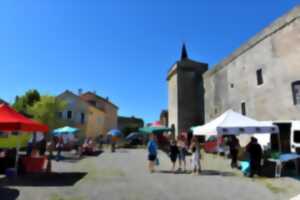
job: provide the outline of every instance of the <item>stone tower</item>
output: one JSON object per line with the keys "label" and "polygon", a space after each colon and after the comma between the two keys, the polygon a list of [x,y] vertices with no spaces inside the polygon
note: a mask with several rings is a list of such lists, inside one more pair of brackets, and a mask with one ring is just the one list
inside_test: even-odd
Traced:
{"label": "stone tower", "polygon": [[200,125],[204,123],[204,90],[202,74],[208,70],[208,65],[204,63],[197,62],[189,59],[185,44],[183,44],[181,54],[181,58],[173,65],[169,71],[167,76],[168,86],[168,101],[169,123],[169,127],[175,127],[175,135],[184,132],[188,132],[192,126]]}

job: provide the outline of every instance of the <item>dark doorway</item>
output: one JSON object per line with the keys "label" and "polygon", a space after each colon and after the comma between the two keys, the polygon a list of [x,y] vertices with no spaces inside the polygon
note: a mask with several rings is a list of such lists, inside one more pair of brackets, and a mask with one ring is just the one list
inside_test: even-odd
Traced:
{"label": "dark doorway", "polygon": [[[279,130],[279,133],[281,145],[281,149],[283,153],[290,153],[290,139],[291,127],[291,123],[273,123],[278,126]],[[277,134],[272,134],[271,137],[271,146],[272,150],[278,150],[278,138]]]}

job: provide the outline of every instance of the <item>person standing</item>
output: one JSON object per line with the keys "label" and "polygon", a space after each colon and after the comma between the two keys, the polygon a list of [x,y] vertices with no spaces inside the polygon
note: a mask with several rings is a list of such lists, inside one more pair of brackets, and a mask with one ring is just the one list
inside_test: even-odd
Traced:
{"label": "person standing", "polygon": [[158,149],[155,136],[152,132],[152,134],[150,134],[149,139],[147,146],[148,152],[148,162],[149,160],[148,168],[150,173],[152,173],[156,170],[154,168],[156,160],[157,160],[157,147]]}
{"label": "person standing", "polygon": [[58,139],[56,146],[57,151],[56,160],[58,161],[62,159],[62,155],[61,155],[63,148],[64,144],[63,137],[61,136],[59,136]]}
{"label": "person standing", "polygon": [[232,136],[229,140],[227,144],[229,146],[231,158],[231,167],[234,168],[238,168],[238,154],[240,146],[238,138],[236,136]]}
{"label": "person standing", "polygon": [[250,142],[247,146],[247,152],[249,153],[250,161],[250,177],[253,177],[255,174],[260,175],[261,164],[262,154],[262,149],[260,145],[255,137],[251,137],[251,141]]}
{"label": "person standing", "polygon": [[178,171],[181,171],[182,169],[182,163],[183,165],[183,171],[186,171],[186,156],[187,150],[185,142],[183,138],[179,138],[178,141],[178,146],[179,152],[178,156],[179,162],[179,166]]}
{"label": "person standing", "polygon": [[172,140],[170,144],[170,159],[172,163],[172,166],[171,171],[174,172],[175,172],[176,162],[179,152],[178,147],[175,140]]}
{"label": "person standing", "polygon": [[200,148],[200,144],[197,138],[194,136],[192,140],[192,142],[190,148],[192,152],[192,160],[191,158],[192,171],[194,175],[199,175],[201,171],[201,165],[200,161],[201,157]]}

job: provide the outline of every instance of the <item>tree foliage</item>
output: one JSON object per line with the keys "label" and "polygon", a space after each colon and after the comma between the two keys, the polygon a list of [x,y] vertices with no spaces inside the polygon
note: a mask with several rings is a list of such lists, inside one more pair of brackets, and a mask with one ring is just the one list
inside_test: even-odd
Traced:
{"label": "tree foliage", "polygon": [[38,91],[34,89],[35,90],[30,90],[26,92],[23,96],[16,96],[15,101],[13,105],[13,106],[15,109],[17,111],[21,113],[26,116],[31,117],[33,116],[28,112],[28,108],[32,106],[37,102],[40,101],[40,95]]}
{"label": "tree foliage", "polygon": [[64,101],[60,100],[53,96],[41,96],[40,101],[36,102],[33,106],[29,107],[28,106],[28,110],[29,114],[33,116],[33,118],[43,123],[48,125],[50,129],[54,129],[65,125],[65,122],[61,119],[59,117],[58,113],[63,111],[67,105],[68,104]]}

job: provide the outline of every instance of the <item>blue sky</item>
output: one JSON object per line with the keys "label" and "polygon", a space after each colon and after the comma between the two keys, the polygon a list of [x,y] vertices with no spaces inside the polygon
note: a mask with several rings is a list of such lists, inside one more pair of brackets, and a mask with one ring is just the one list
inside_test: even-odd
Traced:
{"label": "blue sky", "polygon": [[45,94],[57,95],[67,89],[75,91],[79,89],[95,91],[100,95],[109,98],[120,107],[119,114],[124,115],[133,115],[144,118],[148,122],[156,120],[161,110],[167,107],[167,93],[166,74],[171,65],[179,58],[182,41],[186,42],[189,54],[192,59],[208,63],[212,66],[227,56],[235,49],[277,18],[297,5],[297,1],[283,0],[253,0],[249,1],[231,0],[224,1],[216,0],[100,0],[37,0],[33,1],[3,0],[0,4],[0,67],[1,71],[0,88],[0,98],[12,102],[15,96],[22,94],[28,89],[35,88]]}

